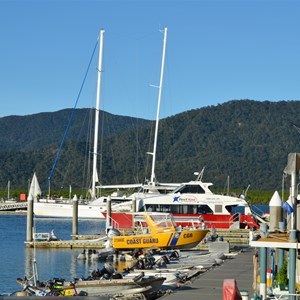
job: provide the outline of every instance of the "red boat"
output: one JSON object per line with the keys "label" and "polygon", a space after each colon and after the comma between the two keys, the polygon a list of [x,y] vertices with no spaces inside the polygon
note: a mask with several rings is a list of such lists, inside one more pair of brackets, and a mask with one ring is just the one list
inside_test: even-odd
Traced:
{"label": "red boat", "polygon": [[[251,210],[251,208],[243,196],[237,197],[227,195],[215,194],[208,188],[213,184],[202,182],[201,173],[196,180],[181,184],[178,188],[168,194],[149,196],[145,198],[136,200],[137,211],[140,212],[146,211],[151,212],[156,212],[171,213],[174,217],[176,224],[183,227],[190,226],[205,226],[208,228],[225,228],[229,229],[248,228],[259,228],[258,220],[263,218]],[[134,222],[133,216],[125,212],[119,212],[117,205],[112,208],[111,220],[120,228],[131,228]]]}

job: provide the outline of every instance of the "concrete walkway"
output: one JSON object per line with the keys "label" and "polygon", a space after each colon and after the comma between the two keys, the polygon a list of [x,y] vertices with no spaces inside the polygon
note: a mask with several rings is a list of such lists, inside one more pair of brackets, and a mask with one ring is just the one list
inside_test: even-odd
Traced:
{"label": "concrete walkway", "polygon": [[162,296],[168,300],[197,300],[221,300],[223,295],[223,279],[234,279],[236,280],[239,291],[248,291],[249,296],[249,300],[253,297],[254,292],[252,287],[253,283],[253,257],[255,250],[250,247],[242,250],[242,252],[230,259],[226,259],[224,263],[219,266],[214,267],[210,270],[202,274],[193,280],[190,285],[186,285],[174,291],[174,293],[167,295]]}

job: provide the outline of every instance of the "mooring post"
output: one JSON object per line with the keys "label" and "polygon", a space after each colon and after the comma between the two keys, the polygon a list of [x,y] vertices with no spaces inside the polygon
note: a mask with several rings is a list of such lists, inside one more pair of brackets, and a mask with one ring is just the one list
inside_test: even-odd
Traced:
{"label": "mooring post", "polygon": [[[132,212],[135,213],[137,210],[136,203],[137,201],[135,197],[133,197],[132,202]],[[135,225],[135,215],[134,213],[132,216],[132,229],[134,229]]]}
{"label": "mooring post", "polygon": [[[265,247],[261,247],[260,250],[260,257],[259,261],[260,269],[260,294],[262,297],[262,299],[266,299],[267,289],[266,282],[267,262],[267,248]],[[263,237],[263,238],[267,236],[267,225],[262,223],[260,227],[261,237]]]}
{"label": "mooring post", "polygon": [[28,197],[27,214],[27,229],[26,242],[32,242],[33,240],[33,204],[33,198],[31,195]]}
{"label": "mooring post", "polygon": [[111,204],[111,196],[108,196],[107,201],[107,207],[106,222],[106,233],[108,232],[112,225],[112,220],[111,215],[112,211]]}
{"label": "mooring post", "polygon": [[[295,284],[296,260],[296,249],[292,248],[290,248],[289,251],[289,268],[288,272],[289,276],[289,293],[291,294],[295,294]],[[290,233],[290,242],[295,243],[297,242],[297,238],[296,235],[297,231],[295,230],[291,230]],[[289,296],[289,298],[290,300],[294,300],[295,298],[295,296]]]}
{"label": "mooring post", "polygon": [[74,197],[73,200],[73,214],[72,231],[72,238],[73,240],[77,239],[78,231],[78,201],[77,197]]}
{"label": "mooring post", "polygon": [[[277,255],[278,260],[277,261],[278,271],[282,268],[284,260],[284,250],[283,248],[279,248],[277,249],[278,253],[278,257]],[[279,231],[284,232],[286,232],[286,229],[285,222],[281,221],[278,226],[279,227]]]}

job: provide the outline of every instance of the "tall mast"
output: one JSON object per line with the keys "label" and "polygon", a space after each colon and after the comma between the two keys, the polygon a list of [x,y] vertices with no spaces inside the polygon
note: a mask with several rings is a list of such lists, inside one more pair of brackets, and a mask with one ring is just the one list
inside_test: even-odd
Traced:
{"label": "tall mast", "polygon": [[98,182],[97,166],[97,162],[98,140],[99,119],[100,105],[100,89],[101,85],[102,69],[103,46],[103,39],[105,30],[101,29],[100,31],[99,52],[98,68],[97,89],[96,99],[95,118],[94,139],[93,161],[93,166],[92,185],[91,196],[93,199],[96,198],[96,182]]}
{"label": "tall mast", "polygon": [[158,103],[156,121],[155,133],[154,140],[154,144],[153,151],[151,154],[153,155],[152,162],[151,180],[150,185],[156,185],[155,170],[156,154],[157,144],[158,128],[160,116],[160,106],[162,90],[163,78],[164,69],[165,57],[166,48],[167,32],[167,28],[164,28],[164,33],[163,48],[162,61],[161,65],[160,82],[158,87],[159,91],[158,96]]}

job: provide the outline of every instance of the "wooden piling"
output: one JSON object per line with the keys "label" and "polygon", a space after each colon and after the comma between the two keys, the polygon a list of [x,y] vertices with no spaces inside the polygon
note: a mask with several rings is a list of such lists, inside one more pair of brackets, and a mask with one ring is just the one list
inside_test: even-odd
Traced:
{"label": "wooden piling", "polygon": [[75,197],[74,196],[73,203],[73,217],[72,221],[73,219],[72,226],[72,239],[76,239],[76,235],[78,235],[78,199]]}
{"label": "wooden piling", "polygon": [[30,195],[28,199],[27,212],[27,229],[26,238],[26,242],[32,242],[33,240],[33,204],[34,206],[33,202],[34,202],[32,197]]}
{"label": "wooden piling", "polygon": [[112,224],[111,213],[112,213],[111,202],[111,196],[108,196],[107,201],[107,207],[106,222],[106,231],[107,233],[110,228],[111,228]]}

